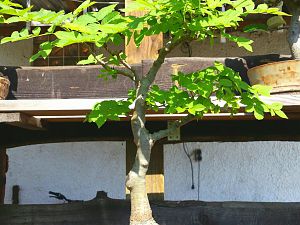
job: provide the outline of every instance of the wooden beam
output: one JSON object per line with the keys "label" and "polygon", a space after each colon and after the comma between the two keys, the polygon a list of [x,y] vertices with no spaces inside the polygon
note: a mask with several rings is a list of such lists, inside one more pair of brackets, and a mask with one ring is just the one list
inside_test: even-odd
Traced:
{"label": "wooden beam", "polygon": [[6,174],[8,167],[8,157],[6,153],[6,149],[0,147],[0,204],[4,204],[5,190],[6,178]]}
{"label": "wooden beam", "polygon": [[[194,121],[186,125],[181,128],[181,142],[219,142],[237,142],[260,141],[300,141],[300,120],[291,120],[273,121],[269,120],[257,121],[200,121]],[[115,122],[109,121],[99,129],[95,124],[83,123],[47,123],[47,131],[32,131],[23,129],[5,124],[0,124],[0,130],[1,136],[0,141],[0,145],[9,148],[27,145],[63,142],[98,141],[124,141],[133,139],[130,125],[130,121],[121,121]],[[162,129],[166,129],[168,123],[161,121],[150,121],[146,124],[151,133]],[[162,143],[176,143],[174,142],[168,142],[166,138]]]}
{"label": "wooden beam", "polygon": [[22,128],[28,129],[31,130],[38,130],[45,129],[42,123],[42,120],[31,116],[29,116],[23,113],[17,112],[13,113],[0,113],[0,123],[5,123]]}
{"label": "wooden beam", "polygon": [[[125,52],[128,57],[128,59],[127,57],[128,63],[133,64],[140,63],[142,60],[151,59],[155,60],[157,58],[159,49],[163,48],[163,34],[157,34],[159,35],[148,36],[150,37],[145,37],[142,43],[141,43],[140,47],[137,48],[132,38],[129,44],[125,46]],[[142,16],[147,12],[145,11],[137,11],[129,13],[129,15],[136,16]],[[131,0],[125,0],[125,8],[133,1]]]}
{"label": "wooden beam", "polygon": [[[153,214],[159,224],[185,225],[198,224],[239,225],[237,224],[250,225],[299,225],[300,217],[299,211],[300,207],[299,203],[282,203],[240,202],[214,202],[192,201],[156,201],[151,203]],[[109,224],[128,225],[130,214],[130,202],[125,200],[113,199],[108,199],[95,200],[83,202],[77,202],[65,204],[19,205],[4,205],[0,207],[0,217],[1,225],[11,225],[30,224],[34,225],[57,224],[57,225],[82,224],[94,225],[99,224]]]}
{"label": "wooden beam", "polygon": [[[49,100],[43,99],[38,99],[36,100],[10,100],[0,101],[0,113],[13,113],[17,112],[27,114],[23,117],[29,116],[34,117],[36,121],[33,123],[37,123],[41,120],[52,122],[66,122],[71,121],[76,122],[80,122],[84,120],[86,114],[89,113],[93,106],[98,102],[104,101],[109,99],[53,99]],[[283,95],[272,95],[270,98],[266,97],[262,97],[263,100],[269,103],[276,102],[281,102],[284,106],[284,111],[290,118],[295,120],[300,119],[300,95],[290,95],[287,94]],[[243,105],[242,108],[238,114],[231,117],[230,113],[226,112],[226,109],[222,109],[222,113],[216,114],[206,114],[203,120],[253,120],[254,118],[252,114],[246,113],[243,112]],[[151,111],[147,111],[147,120],[152,121],[172,120],[179,119],[187,114],[164,114],[164,109],[162,108],[157,112]],[[6,117],[2,118],[3,122],[13,122],[16,120],[10,119]],[[280,118],[276,117],[271,117],[266,114],[266,119],[271,120],[276,120]],[[120,120],[129,120],[131,116],[125,117],[120,115]],[[109,100],[121,100],[125,98],[113,98]],[[215,102],[221,106],[222,106],[223,102]],[[212,101],[216,101],[216,98],[212,97]],[[17,120],[21,120],[18,117]],[[22,119],[26,121],[26,118]]]}

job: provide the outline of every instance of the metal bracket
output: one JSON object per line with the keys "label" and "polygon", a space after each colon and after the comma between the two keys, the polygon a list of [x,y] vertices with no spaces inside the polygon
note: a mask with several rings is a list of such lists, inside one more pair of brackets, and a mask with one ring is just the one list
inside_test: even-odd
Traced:
{"label": "metal bracket", "polygon": [[[180,141],[181,137],[180,132],[180,128],[178,128],[171,133],[169,133],[168,137],[168,141]],[[172,121],[168,121],[168,129],[174,122]]]}

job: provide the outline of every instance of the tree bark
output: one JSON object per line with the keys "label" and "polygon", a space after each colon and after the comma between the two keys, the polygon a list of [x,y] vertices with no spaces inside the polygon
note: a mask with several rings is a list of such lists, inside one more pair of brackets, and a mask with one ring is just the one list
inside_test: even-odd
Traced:
{"label": "tree bark", "polygon": [[146,121],[145,117],[146,111],[146,98],[151,85],[154,81],[158,71],[164,62],[167,55],[170,51],[183,41],[185,37],[173,42],[172,40],[168,41],[162,49],[160,49],[158,58],[154,62],[148,73],[144,77],[140,78],[136,75],[135,77],[136,97],[134,111],[131,120],[131,126],[134,138],[134,141],[137,147],[136,158],[133,167],[127,176],[126,183],[126,187],[129,189],[131,198],[131,208],[130,225],[158,225],[152,216],[152,212],[146,190],[146,174],[148,170],[152,148],[156,140],[154,139],[153,135],[149,133],[145,126]]}
{"label": "tree bark", "polygon": [[131,208],[130,225],[157,225],[152,215],[152,211],[149,202],[146,189],[146,174],[148,170],[150,160],[151,150],[154,143],[148,131],[145,126],[145,115],[146,111],[145,100],[149,87],[148,80],[144,79],[137,83],[137,95],[134,112],[131,121],[131,125],[135,143],[137,148],[136,158],[133,167],[127,176],[126,185],[130,192],[131,200]]}
{"label": "tree bark", "polygon": [[289,4],[287,3],[290,10],[292,14],[291,22],[289,30],[288,39],[289,44],[291,51],[292,57],[295,59],[300,59],[300,7],[290,2]]}

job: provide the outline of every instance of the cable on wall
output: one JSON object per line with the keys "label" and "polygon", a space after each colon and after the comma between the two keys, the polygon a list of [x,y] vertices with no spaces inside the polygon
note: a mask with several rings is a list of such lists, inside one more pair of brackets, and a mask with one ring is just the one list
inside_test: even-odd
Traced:
{"label": "cable on wall", "polygon": [[[194,180],[194,173],[192,160],[190,155],[188,154],[186,146],[186,143],[183,143],[183,149],[190,162],[191,170],[191,174],[192,184],[191,189],[195,189]],[[199,187],[198,188],[199,190]]]}

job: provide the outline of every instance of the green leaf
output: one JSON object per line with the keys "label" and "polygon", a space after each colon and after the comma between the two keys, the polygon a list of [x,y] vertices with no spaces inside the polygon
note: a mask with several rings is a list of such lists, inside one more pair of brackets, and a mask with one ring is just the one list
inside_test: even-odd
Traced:
{"label": "green leaf", "polygon": [[41,30],[41,28],[39,27],[37,27],[33,29],[32,32],[35,36],[38,36],[40,34]]}
{"label": "green leaf", "polygon": [[91,54],[87,59],[79,61],[77,64],[78,65],[83,65],[96,64],[97,63],[97,59]]}
{"label": "green leaf", "polygon": [[256,92],[261,95],[264,96],[268,97],[270,96],[270,92],[272,89],[272,87],[264,85],[257,84],[259,85],[253,85],[252,88],[254,90],[254,94]]}
{"label": "green leaf", "polygon": [[122,32],[127,29],[127,23],[126,23],[122,22],[124,23],[112,24],[105,24],[99,25],[99,29],[103,32],[109,34],[114,34]]}
{"label": "green leaf", "polygon": [[114,4],[110,5],[101,9],[97,12],[94,15],[98,21],[102,20],[109,14],[114,11],[114,10],[117,5],[118,4]]}
{"label": "green leaf", "polygon": [[261,120],[264,119],[264,115],[263,112],[254,110],[254,115],[257,120]]}
{"label": "green leaf", "polygon": [[250,24],[252,25],[248,25],[243,28],[243,31],[248,33],[258,31],[268,31],[268,26],[265,24]]}
{"label": "green leaf", "polygon": [[271,109],[276,110],[281,110],[283,108],[283,104],[281,103],[275,102],[277,103],[272,103],[270,106]]}
{"label": "green leaf", "polygon": [[91,6],[95,4],[95,2],[91,2],[90,0],[85,0],[78,8],[74,10],[73,15],[77,16],[79,14],[84,10]]}
{"label": "green leaf", "polygon": [[274,110],[275,114],[279,116],[279,117],[284,119],[288,119],[287,115],[281,110]]}
{"label": "green leaf", "polygon": [[221,85],[228,87],[232,87],[233,84],[231,80],[225,79],[220,79],[220,81],[219,81]]}
{"label": "green leaf", "polygon": [[129,107],[131,103],[130,101],[118,101],[111,100],[107,101],[103,101],[95,105],[90,113],[86,116],[86,121],[96,123],[99,128],[108,120],[120,120],[119,116],[128,114],[130,112],[130,108]]}
{"label": "green leaf", "polygon": [[252,46],[253,40],[247,39],[249,38],[235,36],[227,34],[228,33],[222,33],[222,35],[231,41],[235,42],[240,47],[242,47],[251,52],[253,51]]}

